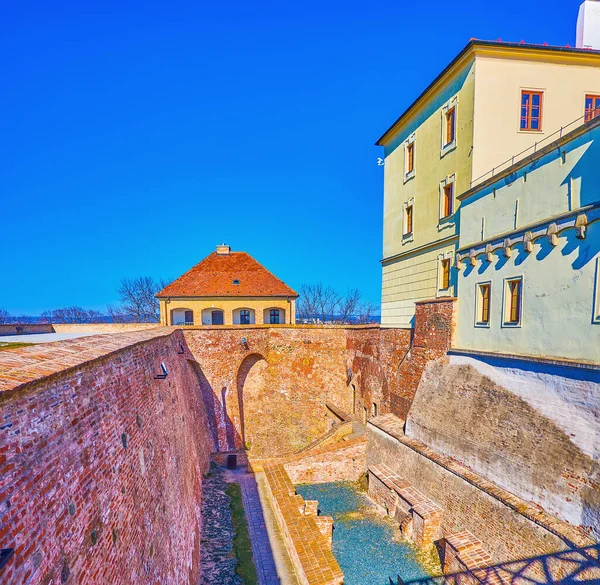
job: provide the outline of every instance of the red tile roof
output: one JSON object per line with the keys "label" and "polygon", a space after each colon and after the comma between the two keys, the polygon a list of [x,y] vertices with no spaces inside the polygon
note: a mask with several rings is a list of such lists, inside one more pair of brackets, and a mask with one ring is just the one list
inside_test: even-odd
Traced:
{"label": "red tile roof", "polygon": [[[297,293],[274,275],[248,254],[244,252],[231,252],[227,254],[218,254],[214,252],[158,293],[156,297],[271,297],[275,296],[288,297],[298,297]],[[240,284],[233,284],[234,280]]]}

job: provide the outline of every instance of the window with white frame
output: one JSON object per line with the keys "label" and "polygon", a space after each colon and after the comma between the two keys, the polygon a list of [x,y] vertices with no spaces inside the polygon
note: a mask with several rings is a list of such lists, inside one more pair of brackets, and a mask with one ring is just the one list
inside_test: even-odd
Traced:
{"label": "window with white frame", "polygon": [[454,215],[455,205],[455,195],[456,175],[446,177],[443,181],[440,182],[439,193],[440,197],[439,208],[439,220],[448,220]]}
{"label": "window with white frame", "polygon": [[412,198],[404,204],[403,207],[403,238],[408,239],[413,237],[414,223],[414,198]]}
{"label": "window with white frame", "polygon": [[488,327],[490,323],[491,292],[491,282],[486,282],[476,284],[476,307],[475,324],[480,327]]}
{"label": "window with white frame", "polygon": [[456,148],[457,140],[458,103],[458,96],[455,96],[442,107],[441,116],[441,152],[442,156]]}
{"label": "window with white frame", "polygon": [[505,279],[504,284],[503,319],[503,326],[510,327],[516,327],[520,326],[522,322],[523,306],[523,276]]}
{"label": "window with white frame", "polygon": [[438,262],[438,296],[447,296],[453,294],[452,279],[452,262],[453,258],[451,252],[447,252],[439,255]]}
{"label": "window with white frame", "polygon": [[415,164],[416,142],[416,137],[413,133],[404,143],[405,162],[404,167],[404,183],[411,179],[415,176]]}

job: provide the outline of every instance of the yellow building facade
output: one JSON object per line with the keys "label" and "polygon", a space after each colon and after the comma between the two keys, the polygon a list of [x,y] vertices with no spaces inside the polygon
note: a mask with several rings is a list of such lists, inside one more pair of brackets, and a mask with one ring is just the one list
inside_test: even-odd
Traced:
{"label": "yellow building facade", "polygon": [[211,254],[156,295],[160,303],[161,324],[179,326],[204,325],[208,326],[221,325],[250,325],[261,324],[274,325],[295,323],[295,305],[298,294],[289,287],[248,254],[244,252],[232,252],[228,246],[222,244]]}
{"label": "yellow building facade", "polygon": [[600,96],[600,53],[595,51],[494,42],[471,41],[465,48],[376,143],[385,148],[384,187],[384,232],[382,270],[382,325],[390,327],[411,327],[414,319],[414,303],[419,300],[456,294],[455,253],[458,241],[458,196],[495,172],[512,164],[512,157],[540,142],[551,141],[555,133],[572,122],[581,124],[591,97]]}

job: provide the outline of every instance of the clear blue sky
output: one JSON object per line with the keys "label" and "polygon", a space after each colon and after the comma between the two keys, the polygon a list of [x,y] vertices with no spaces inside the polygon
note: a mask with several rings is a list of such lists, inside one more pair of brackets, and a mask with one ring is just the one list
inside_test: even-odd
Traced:
{"label": "clear blue sky", "polygon": [[223,242],[247,251],[293,287],[320,280],[339,289],[358,287],[366,299],[379,305],[382,228],[382,169],[375,164],[380,152],[373,142],[472,37],[556,44],[574,44],[578,0],[531,3],[514,0],[501,2],[315,1],[290,2],[208,1],[34,2],[1,2],[0,49],[3,59],[0,99],[0,190],[1,236],[0,305],[13,313],[39,314],[42,310],[75,304],[100,310],[113,301],[120,277],[140,275],[177,277]]}

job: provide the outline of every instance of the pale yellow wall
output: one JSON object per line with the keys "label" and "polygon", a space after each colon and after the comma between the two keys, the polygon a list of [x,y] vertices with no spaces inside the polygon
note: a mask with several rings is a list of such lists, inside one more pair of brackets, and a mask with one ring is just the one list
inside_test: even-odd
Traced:
{"label": "pale yellow wall", "polygon": [[454,267],[451,272],[451,289],[443,291],[439,289],[440,269],[440,257],[450,258],[453,264],[455,246],[454,242],[437,245],[426,250],[413,253],[399,260],[384,264],[383,270],[381,320],[385,327],[413,327],[415,307],[415,301],[450,295],[454,297]]}
{"label": "pale yellow wall", "polygon": [[285,310],[285,324],[295,324],[295,299],[277,298],[233,297],[213,298],[172,298],[168,301],[160,298],[161,325],[171,325],[170,316],[173,309],[185,308],[194,312],[194,325],[202,325],[202,310],[207,309],[220,309],[224,311],[224,325],[233,325],[233,314],[236,309],[252,309],[256,312],[254,324],[263,324],[264,309],[277,308]]}
{"label": "pale yellow wall", "polygon": [[[564,62],[560,63],[528,59],[504,58],[478,55],[476,60],[475,111],[473,146],[473,180],[527,148],[580,117],[584,115],[584,99],[586,93],[600,95],[600,57],[592,60],[588,57],[579,61],[573,57],[566,63],[563,56],[557,56]],[[544,90],[542,132],[520,131],[520,102],[522,89]],[[588,65],[577,64],[585,61]]]}
{"label": "pale yellow wall", "polygon": [[[418,115],[401,126],[385,150],[384,185],[384,232],[383,257],[387,258],[419,247],[455,234],[455,221],[439,222],[440,182],[456,173],[456,196],[469,187],[471,176],[471,161],[470,154],[472,142],[473,118],[474,67],[471,63],[457,73],[439,94],[431,99],[428,105]],[[457,134],[457,148],[441,157],[442,125],[442,109],[446,103],[458,95]],[[404,141],[414,133],[416,138],[415,155],[415,177],[404,183],[405,156]],[[403,239],[403,225],[404,205],[414,197],[414,237],[409,240]]]}
{"label": "pale yellow wall", "polygon": [[[382,289],[382,325],[386,327],[412,327],[415,301],[435,297],[439,294],[438,281],[439,253],[451,253],[456,243],[447,241],[456,235],[456,216],[458,201],[454,202],[454,217],[440,221],[440,182],[455,174],[455,196],[467,189],[471,178],[471,151],[473,124],[474,67],[472,61],[462,68],[419,114],[405,123],[386,147],[384,174],[384,259],[403,254],[400,258],[384,262]],[[445,105],[457,96],[456,148],[442,155],[443,109]],[[405,139],[415,134],[415,176],[405,182]],[[413,198],[413,238],[403,238],[404,205]],[[441,240],[446,242],[434,247],[428,245]],[[426,250],[418,250],[424,246],[429,246]]]}

